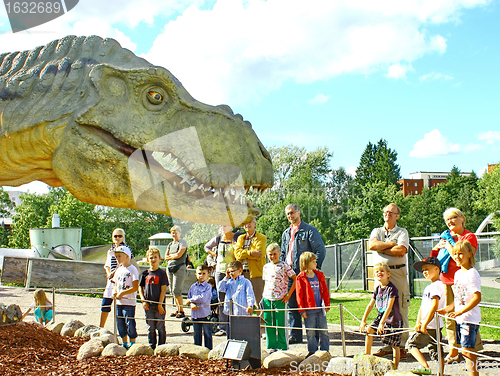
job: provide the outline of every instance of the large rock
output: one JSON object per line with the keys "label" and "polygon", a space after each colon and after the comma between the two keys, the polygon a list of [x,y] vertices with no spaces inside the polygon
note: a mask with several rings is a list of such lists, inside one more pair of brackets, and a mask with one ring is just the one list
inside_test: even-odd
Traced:
{"label": "large rock", "polygon": [[222,359],[223,352],[227,343],[227,340],[225,340],[210,351],[208,355],[208,359]]}
{"label": "large rock", "polygon": [[112,334],[102,334],[104,335],[92,337],[93,340],[96,340],[101,341],[104,347],[111,343],[118,343],[115,336]]}
{"label": "large rock", "polygon": [[84,325],[81,321],[75,320],[71,320],[63,326],[60,333],[63,336],[68,336],[72,337],[78,329],[84,326]]}
{"label": "large rock", "polygon": [[[411,372],[407,371],[403,371],[393,370],[385,374],[385,376],[415,376],[415,374]],[[436,374],[435,372],[434,374]]]}
{"label": "large rock", "polygon": [[265,358],[263,363],[263,367],[270,369],[275,368],[279,368],[289,366],[294,367],[298,367],[300,363],[305,359],[305,355],[298,352],[292,351],[277,351]]}
{"label": "large rock", "polygon": [[127,356],[150,355],[154,355],[154,351],[149,345],[139,344],[135,343],[137,344],[134,344],[127,350],[126,355]]}
{"label": "large rock", "polygon": [[393,369],[393,361],[371,355],[365,355],[358,358],[353,359],[356,369],[356,376],[383,376],[387,373]]}
{"label": "large rock", "polygon": [[113,333],[107,329],[103,328],[99,328],[99,330],[90,333],[90,338],[99,337],[107,334],[114,335],[114,333]]}
{"label": "large rock", "polygon": [[74,332],[74,337],[78,337],[91,338],[91,334],[95,332],[99,332],[101,328],[94,325],[86,325],[76,330],[75,334]]}
{"label": "large rock", "polygon": [[179,348],[183,345],[177,344],[164,344],[156,347],[154,351],[154,355],[156,355],[164,357],[171,356],[175,356],[179,355]]}
{"label": "large rock", "polygon": [[323,372],[328,367],[330,359],[332,358],[331,354],[327,351],[316,351],[315,353],[302,361],[299,365],[300,372]]}
{"label": "large rock", "polygon": [[101,354],[101,356],[125,356],[127,351],[122,345],[119,345],[115,343],[112,343],[107,345],[104,349]]}
{"label": "large rock", "polygon": [[179,348],[179,355],[186,357],[195,359],[206,360],[208,359],[208,355],[210,351],[208,348],[202,346],[192,345],[184,345]]}
{"label": "large rock", "polygon": [[2,303],[0,303],[0,325],[9,324],[15,323],[21,321],[22,313],[22,312],[19,306],[15,304],[10,304],[12,305],[7,306]]}
{"label": "large rock", "polygon": [[90,340],[82,345],[78,351],[77,360],[81,360],[87,358],[100,356],[104,348],[101,342],[99,341],[94,340]]}
{"label": "large rock", "polygon": [[64,323],[51,323],[46,327],[47,329],[52,331],[57,334],[60,334],[62,329],[64,325]]}
{"label": "large rock", "polygon": [[348,376],[355,375],[355,365],[352,358],[342,357],[332,358],[329,362],[327,368],[323,371],[326,373],[330,373],[343,376]]}

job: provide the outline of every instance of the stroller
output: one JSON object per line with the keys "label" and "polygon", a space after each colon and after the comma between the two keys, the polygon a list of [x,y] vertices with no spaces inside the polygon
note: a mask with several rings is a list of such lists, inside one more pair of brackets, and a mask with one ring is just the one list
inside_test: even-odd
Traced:
{"label": "stroller", "polygon": [[[208,320],[213,323],[212,324],[212,333],[216,333],[218,330],[218,325],[219,321],[218,314],[218,305],[213,305],[219,301],[217,300],[212,300],[211,303],[211,311],[209,317],[208,315]],[[188,332],[193,324],[193,322],[190,317],[185,317],[181,322],[181,328],[183,332]]]}

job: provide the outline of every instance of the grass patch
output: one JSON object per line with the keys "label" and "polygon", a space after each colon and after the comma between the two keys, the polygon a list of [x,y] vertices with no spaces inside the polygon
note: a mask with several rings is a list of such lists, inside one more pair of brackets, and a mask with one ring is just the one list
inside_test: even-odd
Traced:
{"label": "grass patch", "polygon": [[[331,299],[331,305],[334,306],[341,304],[355,316],[356,316],[360,321],[370,300],[369,298],[349,298]],[[500,312],[500,308],[491,308],[481,307],[482,321],[483,324],[494,325],[498,325],[498,319]],[[414,327],[420,306],[421,302],[421,299],[412,299],[409,309],[409,317],[410,327]],[[500,340],[500,329],[491,328],[482,326],[481,329],[481,336],[483,339]],[[340,315],[338,307],[333,307],[327,314],[327,321],[336,324],[340,324]],[[344,309],[344,321],[345,325],[359,327],[359,321],[354,318]],[[376,308],[374,308],[370,314],[367,321],[369,323],[376,318]],[[482,287],[482,289],[487,289],[486,287]],[[497,289],[491,289],[498,291]]]}

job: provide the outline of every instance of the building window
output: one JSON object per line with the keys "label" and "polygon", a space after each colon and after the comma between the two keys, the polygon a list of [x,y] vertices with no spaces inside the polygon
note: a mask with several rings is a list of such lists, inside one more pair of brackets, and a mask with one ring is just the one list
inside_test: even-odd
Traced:
{"label": "building window", "polygon": [[416,182],[414,184],[416,188],[418,186]]}

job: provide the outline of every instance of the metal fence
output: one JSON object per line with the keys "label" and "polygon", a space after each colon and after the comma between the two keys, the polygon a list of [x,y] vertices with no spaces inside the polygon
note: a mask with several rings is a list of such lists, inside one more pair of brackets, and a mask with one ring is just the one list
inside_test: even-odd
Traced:
{"label": "metal fence", "polygon": [[[373,287],[373,275],[371,271],[370,258],[371,251],[368,250],[368,238],[326,246],[327,253],[322,268],[324,275],[330,278],[330,291],[345,290],[360,290],[371,291]],[[495,276],[500,279],[500,258],[495,255],[494,248],[495,242],[500,232],[476,234],[478,241],[478,249],[476,253],[476,267],[482,276],[482,303],[500,305],[500,283],[494,283]],[[429,256],[433,247],[439,242],[439,238],[430,236],[428,237],[415,237],[410,239],[410,248],[407,255],[410,289],[412,296],[422,296],[423,290],[428,283],[422,275],[410,266],[415,262]]]}

